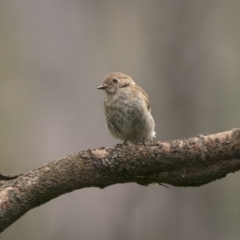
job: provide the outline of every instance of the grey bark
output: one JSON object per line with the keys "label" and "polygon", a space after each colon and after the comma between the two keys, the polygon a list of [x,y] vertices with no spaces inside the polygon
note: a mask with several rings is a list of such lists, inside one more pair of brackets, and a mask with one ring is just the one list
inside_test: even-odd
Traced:
{"label": "grey bark", "polygon": [[96,149],[88,149],[68,156],[62,159],[54,161],[24,174],[13,176],[8,176],[0,175],[0,233],[28,211],[33,208],[41,205],[63,194],[79,189],[89,187],[96,187],[103,188],[112,184],[134,182],[142,185],[146,185],[152,183],[166,184],[185,187],[190,186],[200,186],[224,177],[228,174],[240,170],[240,129],[235,129],[230,131],[206,136],[201,135],[191,138],[187,138],[166,142],[159,142],[131,145],[120,144],[110,148],[103,147]]}

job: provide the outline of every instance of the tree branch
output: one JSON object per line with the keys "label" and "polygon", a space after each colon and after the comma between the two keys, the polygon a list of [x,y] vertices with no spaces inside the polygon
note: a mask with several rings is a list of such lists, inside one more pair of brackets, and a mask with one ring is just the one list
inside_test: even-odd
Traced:
{"label": "tree branch", "polygon": [[1,232],[32,208],[39,206],[63,194],[79,189],[87,187],[98,187],[103,188],[112,184],[134,182],[144,185],[154,182],[169,184],[175,186],[200,186],[224,177],[229,173],[240,170],[240,129],[235,129],[231,131],[206,136],[200,135],[196,137],[177,140],[166,142],[160,142],[131,145],[127,145],[119,144],[111,148],[107,148],[103,147],[98,149],[86,150],[68,156],[60,160],[51,162],[28,173],[14,176],[8,176],[0,175],[0,232]]}

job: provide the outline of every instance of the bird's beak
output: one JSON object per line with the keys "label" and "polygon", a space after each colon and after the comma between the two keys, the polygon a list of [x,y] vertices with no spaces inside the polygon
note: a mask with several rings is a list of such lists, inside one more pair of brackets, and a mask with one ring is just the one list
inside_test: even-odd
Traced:
{"label": "bird's beak", "polygon": [[103,90],[107,88],[107,86],[108,85],[104,84],[96,88],[99,89],[103,89]]}

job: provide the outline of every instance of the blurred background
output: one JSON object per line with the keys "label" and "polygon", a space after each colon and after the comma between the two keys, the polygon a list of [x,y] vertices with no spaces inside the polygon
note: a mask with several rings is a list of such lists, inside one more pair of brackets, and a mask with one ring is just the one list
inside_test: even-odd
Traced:
{"label": "blurred background", "polygon": [[[152,108],[152,113],[156,124],[157,140],[164,141],[185,137],[222,132],[240,126],[240,66],[240,0],[180,0],[176,1],[162,0],[124,0],[120,1],[100,0],[51,0],[12,0],[0,2],[0,144],[1,174],[25,173],[46,163],[84,149],[115,145],[118,141],[114,140],[108,132],[103,111],[104,92],[96,90],[107,73],[114,71],[121,71],[131,76],[149,94]],[[64,195],[30,211],[1,234],[0,240],[20,239],[29,240],[97,239],[101,240],[124,239],[142,240],[169,239],[187,240],[224,239],[238,240],[240,236],[240,194],[239,187],[240,173],[230,174],[225,178],[198,188],[189,188],[153,186],[144,187],[133,183],[111,186],[102,190],[95,188],[83,189]]]}

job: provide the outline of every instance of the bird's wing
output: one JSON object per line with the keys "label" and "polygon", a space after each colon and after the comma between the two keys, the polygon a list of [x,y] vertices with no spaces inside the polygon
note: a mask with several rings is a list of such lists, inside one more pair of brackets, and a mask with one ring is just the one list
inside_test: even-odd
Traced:
{"label": "bird's wing", "polygon": [[147,94],[140,86],[134,85],[134,89],[135,88],[140,91],[140,92],[142,95],[144,99],[144,103],[145,103],[147,108],[150,113],[151,111],[151,110],[149,98]]}

